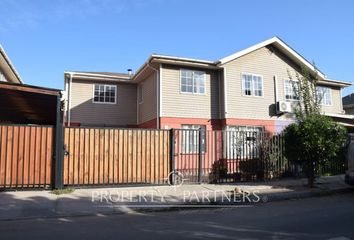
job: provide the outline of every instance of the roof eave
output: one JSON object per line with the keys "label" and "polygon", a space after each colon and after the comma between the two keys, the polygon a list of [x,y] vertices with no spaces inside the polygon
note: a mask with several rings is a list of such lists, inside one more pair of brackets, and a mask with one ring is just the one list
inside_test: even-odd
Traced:
{"label": "roof eave", "polygon": [[278,47],[280,47],[287,51],[289,55],[289,53],[299,61],[306,66],[312,71],[317,73],[321,78],[326,79],[325,75],[321,71],[317,69],[305,58],[282,40],[278,37],[276,36],[254,45],[245,49],[225,57],[219,60],[219,64],[217,65],[222,65],[247,54],[257,50],[263,47],[267,46],[271,44],[278,44]]}
{"label": "roof eave", "polygon": [[7,55],[1,44],[0,45],[0,52],[2,56],[3,56],[5,60],[8,64],[8,65],[16,77],[19,82],[19,83],[23,84],[24,83],[21,78],[19,74],[15,68],[11,61]]}
{"label": "roof eave", "polygon": [[114,76],[106,74],[97,74],[82,72],[68,71],[64,71],[64,75],[70,75],[78,77],[82,77],[97,78],[103,79],[120,80],[129,81],[131,80],[133,76],[132,77],[126,76],[128,77],[122,76]]}

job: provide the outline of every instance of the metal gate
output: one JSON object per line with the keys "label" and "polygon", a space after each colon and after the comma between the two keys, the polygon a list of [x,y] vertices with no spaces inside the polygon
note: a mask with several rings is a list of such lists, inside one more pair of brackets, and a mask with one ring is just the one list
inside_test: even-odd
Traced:
{"label": "metal gate", "polygon": [[283,139],[281,135],[271,135],[264,132],[250,131],[187,129],[174,129],[172,133],[172,145],[172,162],[173,170],[179,173],[185,182],[224,182],[247,181],[259,179],[267,179],[279,176],[288,170],[289,166],[283,154]]}
{"label": "metal gate", "polygon": [[66,151],[64,159],[63,170],[63,180],[64,186],[95,186],[126,184],[162,184],[167,183],[170,171],[170,132],[168,130],[113,128],[85,127],[65,127],[64,147]]}
{"label": "metal gate", "polygon": [[53,126],[33,125],[34,126],[24,125],[0,125],[0,188],[3,190],[10,189],[41,188],[48,188],[52,186],[53,162]]}

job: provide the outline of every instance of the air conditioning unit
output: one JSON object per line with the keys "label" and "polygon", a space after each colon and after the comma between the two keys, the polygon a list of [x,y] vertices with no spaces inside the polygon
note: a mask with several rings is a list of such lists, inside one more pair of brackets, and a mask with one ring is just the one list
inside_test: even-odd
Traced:
{"label": "air conditioning unit", "polygon": [[287,113],[292,112],[292,103],[290,102],[282,101],[278,101],[276,105],[276,110],[278,114],[281,113]]}

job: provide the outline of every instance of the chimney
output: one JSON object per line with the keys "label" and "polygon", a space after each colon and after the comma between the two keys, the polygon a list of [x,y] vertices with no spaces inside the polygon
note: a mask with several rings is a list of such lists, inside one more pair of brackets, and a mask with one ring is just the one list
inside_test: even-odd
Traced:
{"label": "chimney", "polygon": [[131,78],[132,74],[132,69],[127,69],[128,74]]}

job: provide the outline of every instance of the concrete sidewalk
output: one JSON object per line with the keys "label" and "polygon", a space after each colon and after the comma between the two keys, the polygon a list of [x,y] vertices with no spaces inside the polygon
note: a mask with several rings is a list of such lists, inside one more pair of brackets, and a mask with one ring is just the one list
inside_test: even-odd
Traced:
{"label": "concrete sidewalk", "polygon": [[[92,215],[102,214],[131,213],[137,213],[141,211],[158,211],[176,208],[196,207],[200,206],[207,207],[214,207],[248,205],[271,201],[310,197],[330,194],[348,191],[354,191],[354,188],[345,184],[343,175],[328,177],[323,177],[317,180],[317,184],[316,188],[310,189],[305,186],[307,179],[284,180],[263,182],[243,183],[221,184],[206,184],[184,185],[176,187],[172,186],[119,187],[113,188],[77,189],[72,193],[60,195],[56,195],[48,191],[36,191],[6,192],[0,193],[0,220],[9,220],[35,218],[62,217]],[[251,194],[250,199],[246,197],[250,192]]]}

